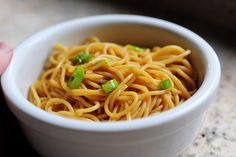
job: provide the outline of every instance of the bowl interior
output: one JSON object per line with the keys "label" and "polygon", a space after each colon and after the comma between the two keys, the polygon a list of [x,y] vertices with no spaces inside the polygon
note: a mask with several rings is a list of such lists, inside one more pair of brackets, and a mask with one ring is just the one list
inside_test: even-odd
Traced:
{"label": "bowl interior", "polygon": [[11,70],[12,70],[13,80],[16,84],[22,95],[27,98],[28,89],[33,82],[38,78],[41,71],[45,62],[55,43],[60,43],[65,45],[70,46],[81,43],[86,37],[94,35],[99,37],[103,41],[113,42],[121,44],[133,44],[143,46],[163,46],[172,44],[181,46],[185,49],[189,49],[192,51],[191,58],[193,64],[198,73],[199,77],[199,86],[202,82],[204,77],[206,66],[205,68],[206,62],[202,54],[202,50],[195,44],[190,40],[186,36],[180,35],[180,33],[161,26],[158,27],[151,24],[145,24],[136,22],[128,21],[122,23],[118,21],[110,22],[104,21],[98,22],[92,21],[88,21],[83,23],[74,22],[51,28],[36,35],[20,47],[18,49],[19,51],[15,55]]}

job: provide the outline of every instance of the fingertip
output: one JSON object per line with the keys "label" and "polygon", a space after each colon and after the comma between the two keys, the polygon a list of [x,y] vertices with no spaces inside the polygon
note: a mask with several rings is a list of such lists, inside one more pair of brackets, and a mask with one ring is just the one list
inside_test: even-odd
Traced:
{"label": "fingertip", "polygon": [[13,54],[13,48],[12,50],[11,46],[4,42],[0,42],[0,75],[3,73],[9,64]]}

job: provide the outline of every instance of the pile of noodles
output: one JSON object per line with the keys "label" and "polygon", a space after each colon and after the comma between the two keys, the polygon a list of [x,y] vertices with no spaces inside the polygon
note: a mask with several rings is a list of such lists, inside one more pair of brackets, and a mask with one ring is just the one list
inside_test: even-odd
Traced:
{"label": "pile of noodles", "polygon": [[[190,50],[185,50],[179,46],[174,45],[170,45],[163,47],[143,48],[144,52],[137,52],[129,48],[129,44],[124,46],[115,43],[105,42],[101,42],[97,37],[91,37],[82,44],[70,47],[66,47],[59,44],[55,45],[54,49],[50,54],[41,74],[38,80],[33,83],[29,90],[28,99],[39,108],[51,113],[62,116],[81,120],[96,121],[109,121],[128,120],[145,117],[150,115],[157,114],[170,109],[180,104],[191,96],[196,90],[196,74],[189,60]],[[94,57],[89,61],[81,65],[85,70],[85,74],[80,87],[76,89],[72,89],[68,87],[68,80],[76,66],[70,60],[82,51],[90,54]],[[118,83],[118,87],[109,93],[105,93],[102,88],[102,84],[112,79],[116,79]],[[170,80],[171,84],[169,88],[161,90],[159,85],[161,81],[166,79]]]}

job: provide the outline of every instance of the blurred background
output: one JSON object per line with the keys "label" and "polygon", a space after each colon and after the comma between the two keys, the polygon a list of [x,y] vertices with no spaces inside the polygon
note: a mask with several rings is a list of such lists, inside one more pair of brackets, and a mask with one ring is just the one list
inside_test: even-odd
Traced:
{"label": "blurred background", "polygon": [[[0,0],[0,41],[4,41],[9,43],[14,48],[22,41],[34,33],[42,29],[57,23],[76,18],[94,15],[105,14],[136,14],[155,17],[171,21],[188,28],[201,36],[211,44],[219,56],[222,68],[222,79],[218,94],[215,100],[207,111],[205,121],[199,134],[193,143],[185,151],[181,153],[180,157],[235,157],[236,151],[236,100],[234,94],[236,90],[236,37],[236,0],[180,0],[176,1],[170,0]],[[0,156],[39,156],[29,145],[21,131],[15,118],[6,106],[2,93],[0,91]]]}

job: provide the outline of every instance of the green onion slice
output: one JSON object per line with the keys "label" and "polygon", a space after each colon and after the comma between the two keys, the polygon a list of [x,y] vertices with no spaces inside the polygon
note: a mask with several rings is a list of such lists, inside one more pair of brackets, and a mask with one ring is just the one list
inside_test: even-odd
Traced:
{"label": "green onion slice", "polygon": [[132,50],[136,52],[144,52],[144,49],[137,46],[132,45],[128,45],[128,49]]}
{"label": "green onion slice", "polygon": [[110,80],[106,82],[103,84],[102,83],[102,87],[105,93],[108,93],[112,91],[117,88],[118,84],[118,81],[117,83],[116,79],[111,79],[113,80]]}
{"label": "green onion slice", "polygon": [[73,58],[71,60],[73,64],[78,64],[76,63],[83,64],[89,61],[94,57],[88,53],[84,52],[81,52]]}
{"label": "green onion slice", "polygon": [[72,89],[74,89],[79,88],[85,74],[85,71],[83,67],[81,66],[77,66],[72,73],[72,74],[69,79],[68,82],[67,86]]}
{"label": "green onion slice", "polygon": [[171,87],[171,81],[168,79],[164,80],[162,80],[159,85],[159,89],[162,90],[163,90],[167,89]]}

